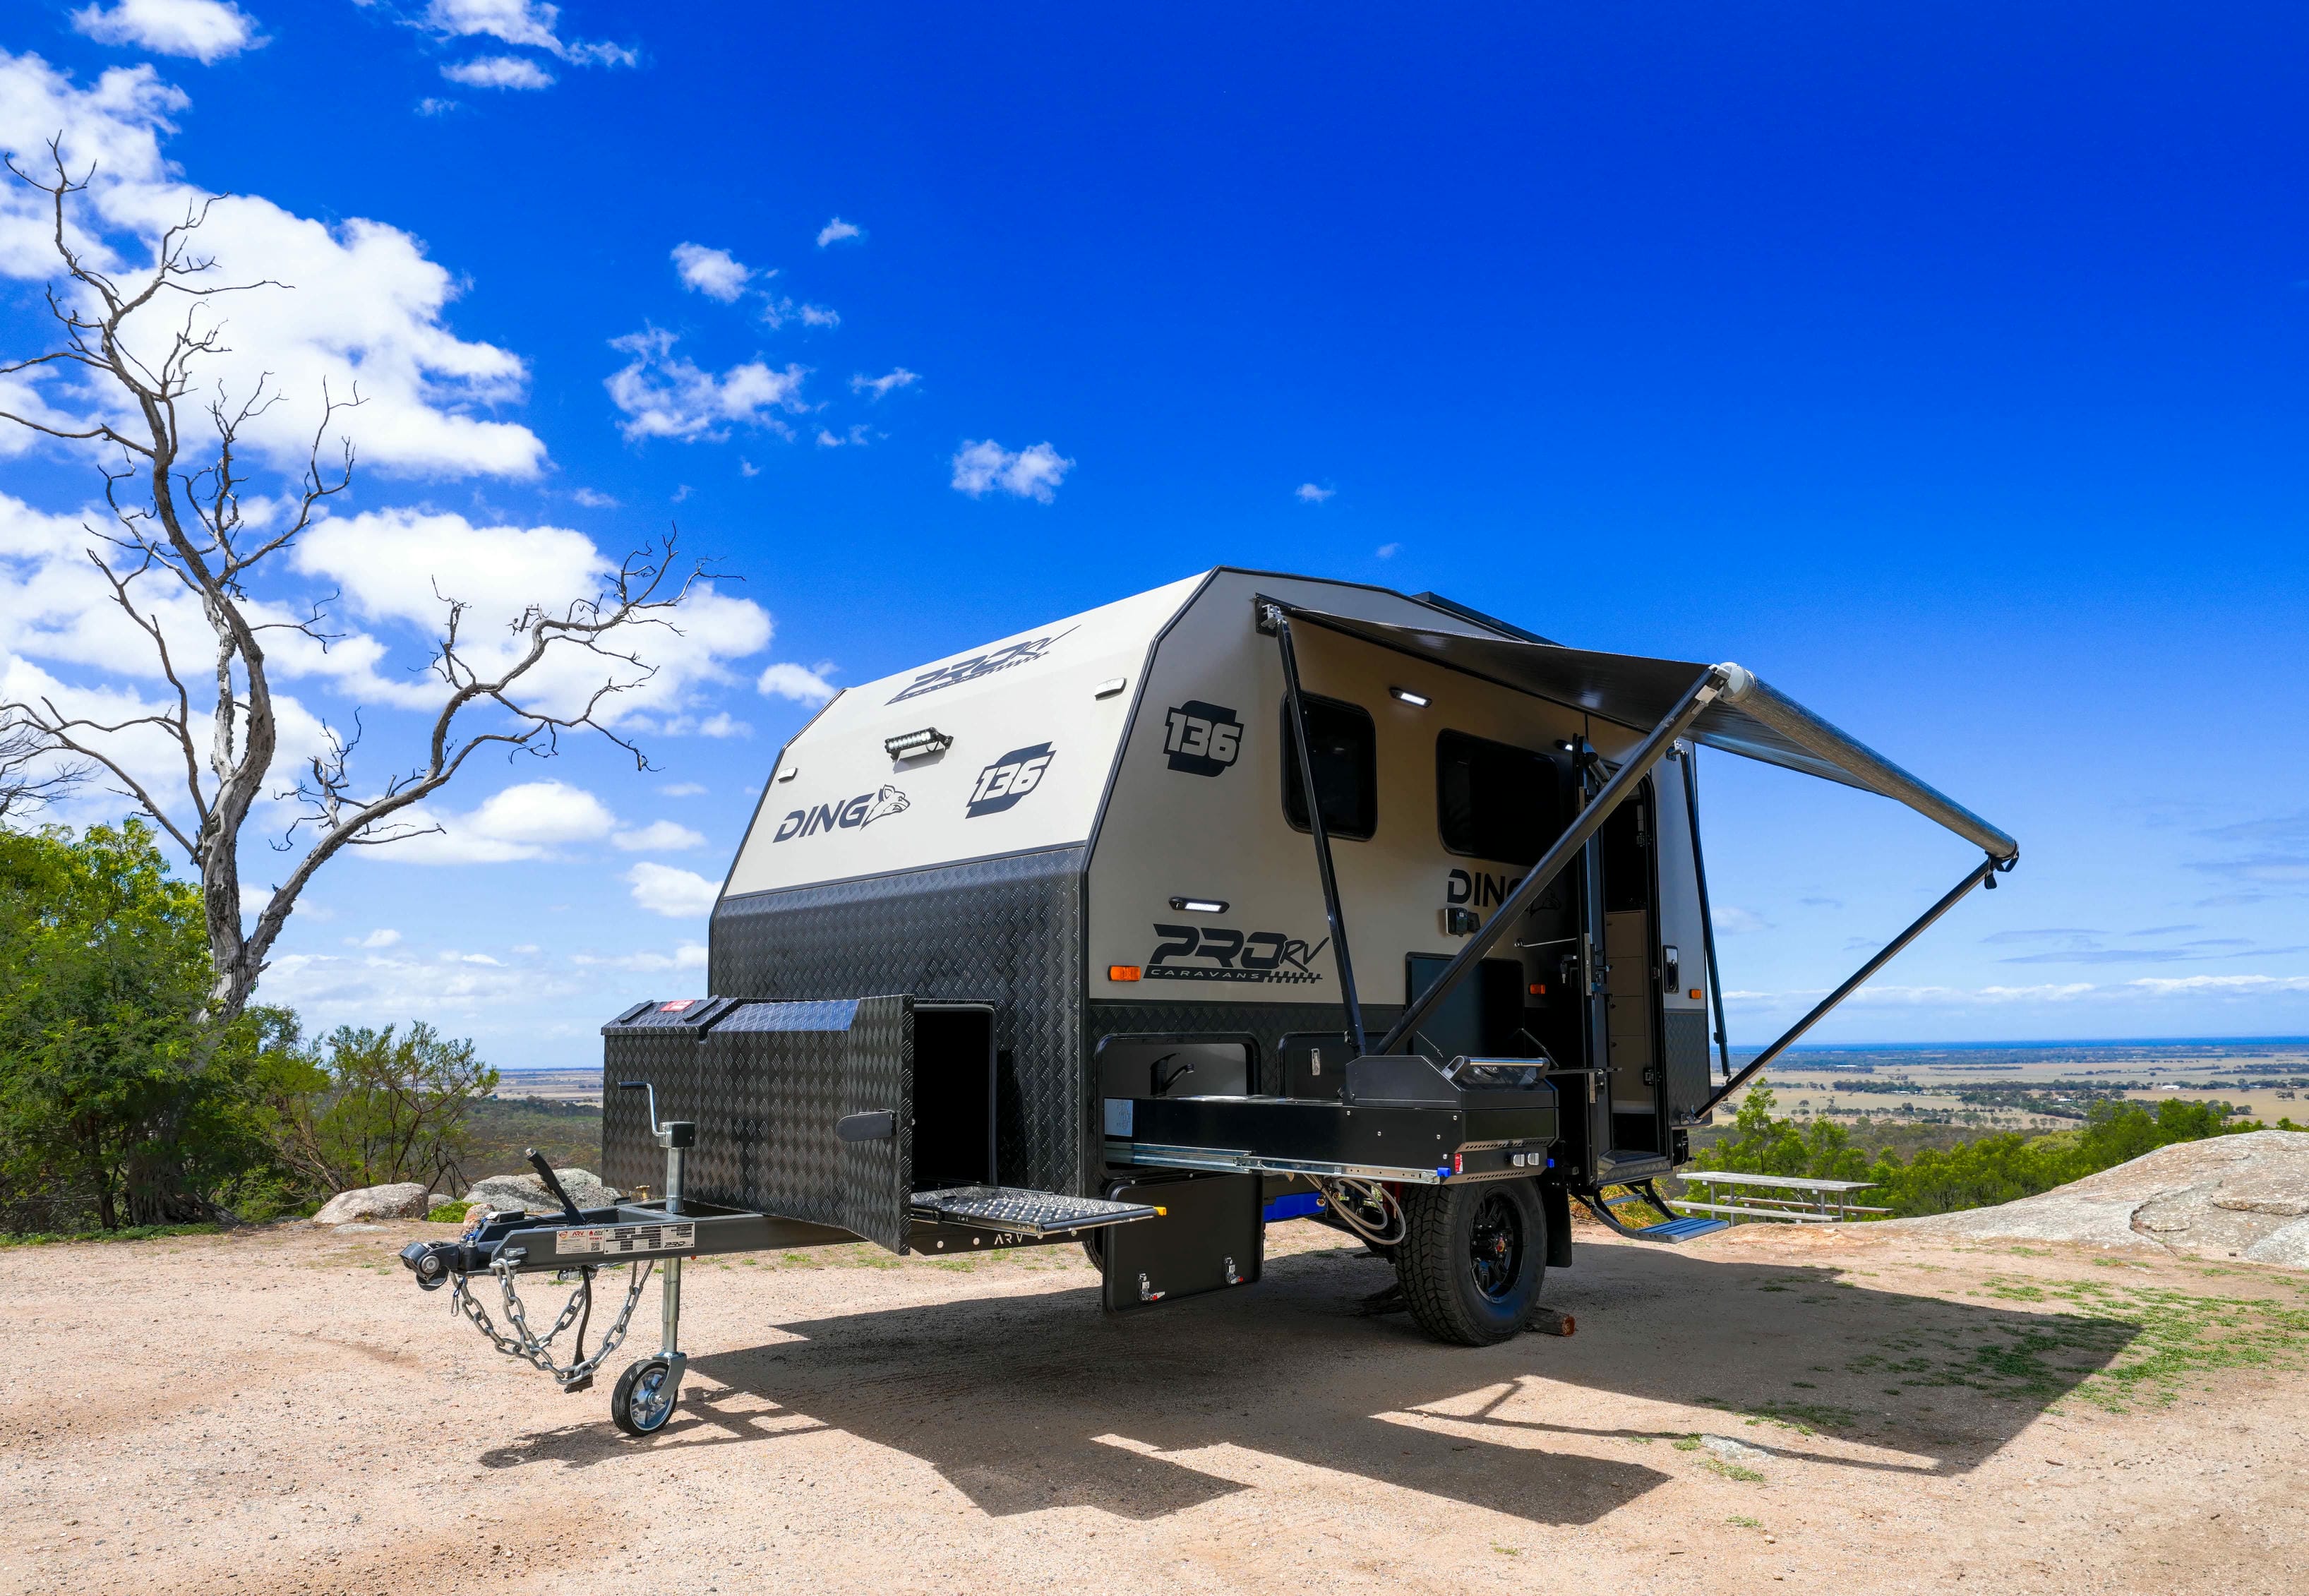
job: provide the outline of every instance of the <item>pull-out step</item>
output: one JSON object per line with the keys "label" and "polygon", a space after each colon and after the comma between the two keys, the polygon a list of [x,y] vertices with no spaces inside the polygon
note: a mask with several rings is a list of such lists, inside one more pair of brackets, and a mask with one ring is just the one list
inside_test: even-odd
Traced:
{"label": "pull-out step", "polygon": [[1041,1238],[1155,1218],[1158,1209],[1147,1204],[1059,1195],[1025,1189],[980,1185],[913,1194],[911,1199],[915,1218]]}
{"label": "pull-out step", "polygon": [[[1578,1193],[1581,1201],[1602,1223],[1619,1234],[1633,1239],[1666,1244],[1681,1243],[1731,1228],[1729,1221],[1695,1216],[1675,1216],[1673,1210],[1647,1180],[1626,1195],[1616,1198],[1602,1196],[1600,1193]],[[1616,1206],[1639,1199],[1670,1218],[1648,1226],[1633,1226],[1623,1221],[1612,1211]]]}

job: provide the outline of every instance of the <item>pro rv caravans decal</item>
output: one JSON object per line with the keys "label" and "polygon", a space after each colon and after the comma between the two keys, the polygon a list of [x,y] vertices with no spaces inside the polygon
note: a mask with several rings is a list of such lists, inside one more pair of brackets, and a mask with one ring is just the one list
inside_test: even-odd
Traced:
{"label": "pro rv caravans decal", "polygon": [[1054,756],[1053,744],[1046,742],[1006,753],[980,772],[965,808],[966,819],[1009,810],[1037,787]]}
{"label": "pro rv caravans decal", "polygon": [[1298,984],[1320,980],[1321,975],[1310,963],[1327,946],[1328,937],[1314,945],[1269,930],[1246,934],[1225,927],[1157,924],[1152,927],[1163,941],[1146,959],[1142,979]]}
{"label": "pro rv caravans decal", "polygon": [[886,703],[895,703],[1038,660],[1076,627],[1064,632],[1016,643],[956,662],[921,672]]}
{"label": "pro rv caravans decal", "polygon": [[1224,773],[1239,757],[1242,726],[1233,709],[1192,699],[1166,712],[1164,747],[1171,771],[1215,778]]}
{"label": "pro rv caravans decal", "polygon": [[885,785],[876,793],[868,793],[806,809],[798,809],[784,815],[771,841],[776,844],[799,837],[809,837],[836,829],[855,829],[910,808],[908,796],[893,785]]}

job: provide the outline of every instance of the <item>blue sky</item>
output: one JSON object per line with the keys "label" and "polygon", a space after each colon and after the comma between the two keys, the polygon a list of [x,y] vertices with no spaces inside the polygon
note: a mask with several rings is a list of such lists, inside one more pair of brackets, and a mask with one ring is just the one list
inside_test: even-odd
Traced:
{"label": "blue sky", "polygon": [[[1579,644],[1743,661],[2018,834],[2022,867],[1908,954],[1823,1040],[2309,1033],[2309,722],[2290,671],[2309,633],[2309,228],[2298,9],[2017,5],[1532,8],[1446,17],[1339,6],[1085,16],[1077,7],[913,8],[156,0],[83,7],[39,0],[0,23],[0,137],[17,149],[63,123],[133,178],[113,199],[117,240],[177,182],[254,197],[217,229],[233,267],[285,251],[302,310],[237,309],[247,342],[307,398],[329,370],[357,367],[378,399],[349,427],[369,463],[326,550],[271,595],[342,586],[383,675],[313,665],[293,685],[314,718],[366,713],[380,761],[412,738],[418,615],[376,550],[492,551],[549,582],[666,528],[743,580],[633,726],[662,770],[640,775],[598,746],[464,779],[445,841],[333,863],[307,896],[268,992],[324,1022],[428,1016],[515,1066],[587,1060],[592,1027],[627,1000],[695,988],[705,925],[685,876],[719,880],[774,752],[822,682],[854,682],[1224,562],[1437,590]],[[1886,805],[1717,757],[1704,769],[1735,1040],[1760,1042],[1966,867],[1967,849]],[[85,456],[0,438],[10,669],[91,691],[113,658],[62,588],[93,478]],[[21,206],[1,215],[0,330],[13,352],[39,343],[39,261]]]}

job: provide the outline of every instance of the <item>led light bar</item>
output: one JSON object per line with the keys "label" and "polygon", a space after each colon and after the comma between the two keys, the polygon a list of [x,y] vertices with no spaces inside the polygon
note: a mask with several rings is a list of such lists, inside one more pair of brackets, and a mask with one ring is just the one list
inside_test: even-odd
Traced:
{"label": "led light bar", "polygon": [[955,741],[951,736],[931,727],[898,735],[886,739],[883,746],[892,760],[904,761],[944,752]]}

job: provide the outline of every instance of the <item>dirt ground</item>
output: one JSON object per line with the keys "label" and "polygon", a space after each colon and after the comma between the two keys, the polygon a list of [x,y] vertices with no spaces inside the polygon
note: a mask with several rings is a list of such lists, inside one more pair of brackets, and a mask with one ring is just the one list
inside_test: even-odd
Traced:
{"label": "dirt ground", "polygon": [[[1110,1322],[1096,1311],[1094,1274],[1072,1248],[904,1263],[860,1247],[691,1266],[684,1330],[696,1359],[677,1417],[650,1442],[622,1439],[607,1421],[607,1381],[576,1396],[490,1350],[393,1261],[406,1239],[450,1230],[413,1223],[334,1233],[300,1227],[171,1241],[0,1250],[0,1591],[33,1592],[731,1592],[793,1589],[876,1592],[1678,1591],[2298,1592],[2309,1587],[2300,1436],[2309,1426],[2309,1275],[2287,1270],[1751,1226],[1679,1249],[1582,1234],[1576,1267],[1550,1274],[1545,1299],[1577,1316],[1578,1333],[1472,1351],[1425,1343],[1403,1318],[1359,1316],[1387,1268],[1310,1223],[1276,1226],[1262,1283]],[[655,1287],[630,1348],[654,1343]]]}

